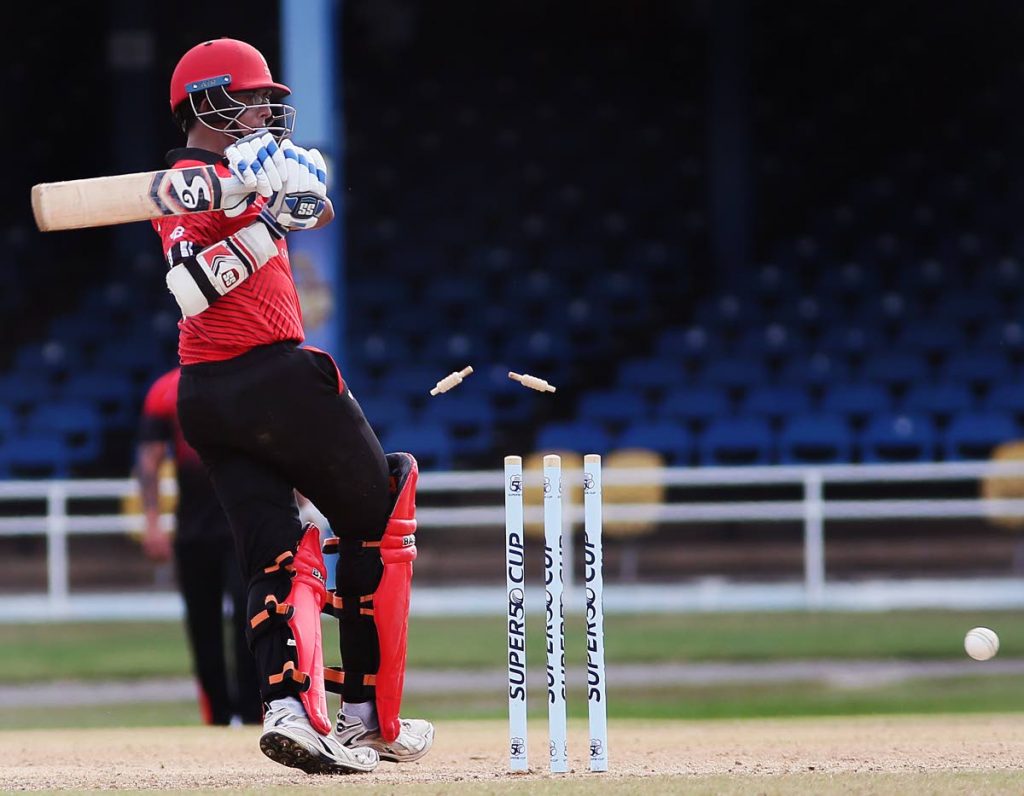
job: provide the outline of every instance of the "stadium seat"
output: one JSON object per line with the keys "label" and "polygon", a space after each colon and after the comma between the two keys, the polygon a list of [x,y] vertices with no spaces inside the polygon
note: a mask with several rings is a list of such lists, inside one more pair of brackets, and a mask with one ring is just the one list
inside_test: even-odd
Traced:
{"label": "stadium seat", "polygon": [[735,390],[747,390],[753,386],[768,380],[768,368],[762,360],[752,357],[733,356],[716,358],[706,363],[698,373],[697,378],[703,383]]}
{"label": "stadium seat", "polygon": [[818,348],[825,353],[848,360],[858,360],[866,355],[868,351],[878,350],[884,347],[885,343],[884,337],[879,329],[875,326],[864,323],[848,322],[828,326],[818,342]]}
{"label": "stadium seat", "polygon": [[1004,352],[1012,358],[1019,358],[1024,352],[1024,324],[1017,320],[998,320],[994,319],[982,324],[974,341],[976,347],[983,350],[987,349]]}
{"label": "stadium seat", "polygon": [[66,445],[60,435],[55,433],[38,433],[26,432],[7,439],[0,450],[4,460],[3,469],[9,477],[26,479],[41,478],[62,478],[68,476],[71,462]]}
{"label": "stadium seat", "polygon": [[617,376],[617,382],[620,387],[638,390],[663,390],[683,385],[685,374],[678,358],[666,357],[633,358],[620,365]]}
{"label": "stadium seat", "polygon": [[860,444],[863,461],[871,463],[929,461],[933,460],[937,454],[938,437],[933,423],[927,416],[896,412],[877,415],[870,419],[860,437]]}
{"label": "stadium seat", "polygon": [[924,414],[930,416],[938,426],[944,426],[952,415],[970,410],[975,402],[968,385],[960,382],[941,382],[914,385],[909,389],[902,402],[902,406],[905,411]]}
{"label": "stadium seat", "polygon": [[740,404],[740,414],[764,418],[773,423],[781,422],[786,416],[808,412],[811,407],[811,397],[805,388],[792,385],[775,385],[768,384],[751,387]]}
{"label": "stadium seat", "polygon": [[606,424],[622,425],[647,420],[650,413],[648,404],[641,393],[629,387],[622,387],[592,391],[583,394],[580,400],[577,417]]}
{"label": "stadium seat", "polygon": [[382,446],[387,452],[404,451],[411,453],[417,460],[422,470],[450,470],[453,463],[453,443],[448,433],[442,428],[435,426],[427,426],[421,423],[397,424],[380,437]]}
{"label": "stadium seat", "polygon": [[941,323],[958,325],[965,329],[985,323],[1002,315],[1000,303],[993,294],[985,292],[954,291],[941,294],[931,309],[930,315]]}
{"label": "stadium seat", "polygon": [[727,391],[720,387],[702,385],[677,388],[668,392],[658,406],[656,415],[672,420],[678,420],[688,424],[691,428],[703,426],[713,418],[730,414],[730,401]]}
{"label": "stadium seat", "polygon": [[734,349],[739,356],[755,358],[765,361],[776,361],[784,357],[795,355],[805,349],[804,341],[800,337],[799,332],[778,323],[773,323],[763,326],[755,326],[750,328],[742,334]]}
{"label": "stadium seat", "polygon": [[822,388],[833,382],[848,380],[850,373],[850,367],[843,359],[837,356],[820,351],[805,357],[799,356],[791,358],[783,365],[778,379],[780,383],[803,386],[809,389],[814,388]]}
{"label": "stadium seat", "polygon": [[987,411],[1008,413],[1012,415],[1018,423],[1024,422],[1024,383],[1012,382],[995,385],[986,395],[982,403],[982,408]]}
{"label": "stadium seat", "polygon": [[36,372],[50,379],[62,377],[72,370],[81,367],[82,359],[78,348],[72,344],[51,340],[20,345],[14,356],[14,370],[25,373]]}
{"label": "stadium seat", "polygon": [[942,368],[942,375],[946,380],[963,382],[976,391],[986,392],[997,384],[1007,382],[1014,377],[1013,366],[1008,356],[1002,352],[991,350],[978,350],[962,349],[950,354]]}
{"label": "stadium seat", "polygon": [[822,398],[821,407],[823,412],[843,417],[851,427],[861,427],[872,415],[885,413],[892,408],[893,401],[887,389],[880,384],[869,382],[859,382],[849,383],[840,382],[826,385]]}
{"label": "stadium seat", "polygon": [[420,422],[430,425],[439,425],[447,430],[456,454],[464,454],[474,455],[486,452],[491,444],[491,431],[495,424],[496,414],[494,409],[483,392],[483,388],[463,385],[465,389],[460,392],[453,391],[429,398],[418,416]]}
{"label": "stadium seat", "polygon": [[69,458],[79,463],[93,458],[99,453],[103,428],[101,414],[94,403],[87,401],[59,401],[41,404],[32,411],[27,418],[26,427],[29,432],[42,435],[55,434],[60,436],[64,441]]}
{"label": "stadium seat", "polygon": [[0,445],[5,440],[19,432],[21,425],[13,408],[6,404],[0,404]]}
{"label": "stadium seat", "polygon": [[101,411],[104,425],[126,424],[132,422],[134,414],[141,405],[142,391],[130,376],[122,372],[110,372],[98,370],[89,370],[71,376],[62,386],[60,392],[61,398],[68,400],[93,401]]}
{"label": "stadium seat", "polygon": [[678,466],[685,466],[691,464],[694,445],[693,437],[682,424],[669,421],[650,421],[633,423],[625,427],[615,440],[615,445],[619,448],[635,448],[651,450],[663,456],[667,463]]}
{"label": "stadium seat", "polygon": [[398,395],[373,391],[352,391],[369,423],[379,437],[391,426],[408,424],[413,417],[410,402],[405,398]]}
{"label": "stadium seat", "polygon": [[549,451],[556,450],[573,451],[584,455],[588,453],[605,454],[612,446],[612,438],[602,424],[586,420],[560,421],[548,423],[542,427],[536,437],[535,448],[539,451]]}
{"label": "stadium seat", "polygon": [[853,458],[854,438],[846,421],[842,416],[831,414],[809,414],[789,417],[784,422],[778,437],[779,462],[785,464],[818,464],[850,462]]}
{"label": "stadium seat", "polygon": [[774,439],[768,422],[759,418],[742,417],[738,418],[717,418],[711,421],[698,440],[699,464],[707,466],[762,465],[771,463],[774,455]]}
{"label": "stadium seat", "polygon": [[940,358],[952,351],[963,347],[966,341],[966,335],[960,327],[941,320],[931,319],[919,319],[905,324],[897,335],[895,342],[897,347],[915,353],[920,353],[930,358]]}
{"label": "stadium seat", "polygon": [[1020,428],[1009,413],[991,411],[987,412],[966,412],[953,416],[944,435],[944,457],[949,460],[986,460],[997,446],[1020,438]]}
{"label": "stadium seat", "polygon": [[866,380],[876,382],[896,391],[904,390],[912,383],[928,380],[931,374],[927,360],[923,355],[902,351],[883,349],[869,352],[866,356],[860,370],[862,377]]}
{"label": "stadium seat", "polygon": [[29,408],[52,399],[56,396],[57,388],[49,375],[41,372],[30,372],[12,371],[0,378],[0,395],[7,404],[17,410]]}
{"label": "stadium seat", "polygon": [[681,362],[685,368],[698,369],[711,359],[724,353],[724,344],[712,328],[701,325],[670,328],[661,333],[656,344],[656,352],[659,356]]}

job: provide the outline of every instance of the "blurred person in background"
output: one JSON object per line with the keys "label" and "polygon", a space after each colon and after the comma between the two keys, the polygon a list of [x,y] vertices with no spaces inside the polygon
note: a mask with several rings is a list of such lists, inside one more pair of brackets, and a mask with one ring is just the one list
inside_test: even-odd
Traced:
{"label": "blurred person in background", "polygon": [[[185,607],[185,623],[191,651],[193,668],[200,690],[200,707],[204,722],[213,725],[261,723],[263,716],[255,664],[245,639],[246,597],[227,519],[198,456],[184,439],[177,418],[177,398],[180,368],[174,368],[157,379],[148,389],[141,412],[136,470],[145,518],[143,548],[149,558],[160,563],[173,557],[177,582]],[[173,463],[178,488],[173,539],[160,526],[159,480],[167,462]],[[231,600],[229,627],[230,663],[225,642],[224,598]]]}
{"label": "blurred person in background", "polygon": [[[288,260],[287,235],[329,224],[335,214],[326,190],[327,166],[319,152],[293,145],[294,108],[281,102],[291,91],[274,80],[262,54],[246,42],[223,38],[200,43],[183,55],[170,78],[170,107],[187,146],[168,153],[167,164],[175,169],[215,165],[221,177],[237,177],[245,191],[223,193],[222,209],[154,220],[168,267],[166,284],[180,307],[178,412],[184,435],[203,461],[230,522],[247,589],[247,630],[266,710],[260,748],[272,760],[316,774],[372,771],[381,759],[400,763],[419,759],[431,748],[435,728],[427,721],[400,719],[415,534],[416,461],[407,453],[386,454],[330,354],[305,346],[301,307]],[[323,666],[320,611],[337,615],[343,670]],[[306,496],[329,520],[334,536],[323,550],[317,527],[301,522],[294,490]],[[334,590],[327,592],[323,552],[338,553]],[[325,688],[342,693],[342,706],[333,725],[327,711]]]}

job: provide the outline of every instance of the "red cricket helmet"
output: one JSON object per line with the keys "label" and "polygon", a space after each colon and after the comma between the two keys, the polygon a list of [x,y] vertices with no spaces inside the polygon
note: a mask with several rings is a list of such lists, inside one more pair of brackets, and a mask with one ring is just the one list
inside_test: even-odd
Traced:
{"label": "red cricket helmet", "polygon": [[182,56],[173,72],[170,87],[170,103],[172,112],[193,93],[220,86],[226,91],[234,92],[270,88],[276,101],[291,93],[288,87],[274,81],[265,58],[256,48],[242,41],[229,38],[221,38],[202,42],[192,48]]}

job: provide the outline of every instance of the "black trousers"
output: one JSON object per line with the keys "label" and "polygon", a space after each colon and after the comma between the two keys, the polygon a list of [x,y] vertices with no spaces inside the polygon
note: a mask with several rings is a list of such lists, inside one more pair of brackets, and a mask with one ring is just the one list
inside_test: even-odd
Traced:
{"label": "black trousers", "polygon": [[339,539],[379,539],[390,511],[387,462],[379,442],[349,390],[340,390],[338,371],[329,355],[285,342],[258,348],[230,361],[183,366],[178,399],[179,417],[186,440],[197,450],[210,474],[219,499],[230,520],[243,572],[250,574],[296,544],[302,532],[292,489],[298,489],[323,512]]}
{"label": "black trousers", "polygon": [[[239,562],[249,585],[282,551],[295,549],[302,532],[293,490],[301,491],[327,517],[333,531],[344,543],[380,540],[391,508],[388,466],[383,450],[357,402],[342,382],[331,356],[289,342],[260,347],[229,361],[183,366],[178,397],[178,414],[185,438],[200,455],[232,527]],[[341,640],[345,667],[365,671],[359,650]],[[349,576],[339,567],[337,588],[342,591]],[[257,663],[265,658],[256,650]]]}
{"label": "black trousers", "polygon": [[[185,605],[186,626],[196,678],[202,691],[204,720],[213,725],[227,725],[235,715],[248,725],[262,722],[262,707],[255,662],[247,644],[245,633],[246,613],[246,593],[230,539],[226,535],[217,537],[176,543],[174,549],[178,583]],[[231,601],[231,617],[226,629],[223,609],[225,597]]]}

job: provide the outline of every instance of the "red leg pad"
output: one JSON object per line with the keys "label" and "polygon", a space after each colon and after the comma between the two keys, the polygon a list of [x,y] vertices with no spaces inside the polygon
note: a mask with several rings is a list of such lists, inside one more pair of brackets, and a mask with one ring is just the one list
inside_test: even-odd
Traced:
{"label": "red leg pad", "polygon": [[298,547],[294,560],[295,572],[287,602],[295,608],[288,622],[296,643],[299,670],[309,676],[309,688],[299,695],[312,726],[323,735],[328,735],[333,727],[328,712],[324,683],[324,671],[322,645],[321,613],[326,601],[325,568],[321,552],[320,533],[316,526],[309,522]]}
{"label": "red leg pad", "polygon": [[[415,543],[415,491],[419,470],[415,459],[408,453],[388,454],[393,479],[392,487],[397,493],[396,501],[380,543],[381,557],[384,565],[382,577],[373,597],[374,615],[380,650],[380,664],[376,679],[376,702],[380,731],[385,740],[392,741],[398,736],[400,728],[399,719],[406,664],[408,622],[414,561],[417,554]],[[394,461],[399,456],[404,460]]]}

